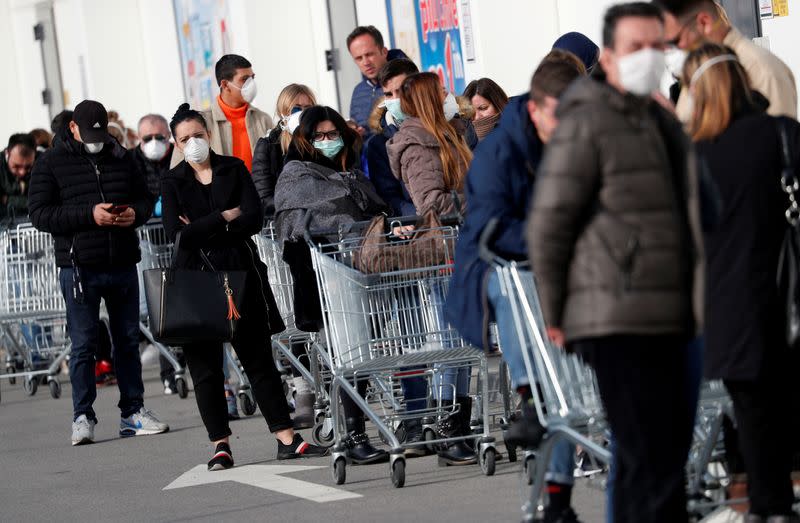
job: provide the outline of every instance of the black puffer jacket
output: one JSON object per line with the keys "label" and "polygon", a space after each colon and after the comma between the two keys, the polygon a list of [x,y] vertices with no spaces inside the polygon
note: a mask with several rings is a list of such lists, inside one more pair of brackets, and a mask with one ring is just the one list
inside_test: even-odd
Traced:
{"label": "black puffer jacket", "polygon": [[[112,139],[98,155],[88,155],[80,143],[69,136],[43,155],[34,165],[29,193],[29,210],[32,223],[38,229],[52,234],[54,238],[58,267],[70,267],[70,251],[74,246],[75,260],[78,266],[117,267],[135,265],[140,259],[139,245],[135,227],[144,224],[152,214],[154,199],[147,189],[144,179],[137,170],[129,152]],[[130,227],[100,227],[94,222],[93,209],[99,203],[128,204],[136,213],[135,224]]]}
{"label": "black puffer jacket", "polygon": [[254,150],[252,165],[252,178],[261,201],[265,216],[273,216],[275,212],[274,199],[275,189],[279,175],[283,169],[285,156],[281,147],[280,139],[282,132],[278,126],[266,136],[259,139]]}
{"label": "black puffer jacket", "polygon": [[134,148],[131,152],[133,158],[140,173],[144,175],[149,192],[157,199],[161,193],[161,180],[170,171],[170,163],[173,152],[174,145],[170,143],[168,149],[164,157],[159,161],[151,161],[145,156],[140,147]]}

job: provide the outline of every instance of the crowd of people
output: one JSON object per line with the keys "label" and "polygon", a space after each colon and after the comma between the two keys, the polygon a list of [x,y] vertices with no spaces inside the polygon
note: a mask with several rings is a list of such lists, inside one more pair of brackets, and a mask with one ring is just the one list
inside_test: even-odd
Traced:
{"label": "crowd of people", "polygon": [[[240,55],[225,55],[215,64],[219,96],[206,112],[182,104],[170,119],[152,113],[141,118],[135,132],[99,102],[87,100],[54,118],[52,129],[12,135],[0,160],[0,218],[29,217],[34,226],[53,235],[71,342],[70,373],[73,401],[72,445],[94,440],[95,366],[101,298],[107,307],[121,411],[120,436],[163,433],[169,428],[144,406],[139,347],[138,226],[160,215],[169,240],[181,238],[175,263],[182,268],[214,267],[247,272],[249,282],[233,344],[282,459],[327,455],[327,449],[309,444],[295,430],[313,425],[314,392],[298,371],[292,379],[297,394],[293,419],[270,348],[270,337],[285,328],[252,237],[270,216],[293,276],[296,325],[313,333],[324,327],[316,279],[304,233],[309,212],[317,229],[334,229],[384,213],[391,216],[456,215],[463,217],[443,316],[469,344],[490,350],[488,324],[496,321],[502,353],[521,401],[521,415],[507,432],[510,444],[535,449],[546,434],[534,407],[535,384],[529,382],[511,311],[496,275],[478,255],[479,238],[490,220],[499,221],[491,247],[507,260],[529,261],[536,276],[549,340],[581,356],[594,369],[611,432],[612,463],[608,494],[609,522],[687,522],[684,467],[691,444],[700,377],[722,380],[732,399],[735,419],[726,424],[726,450],[735,488],[749,496],[748,523],[797,521],[791,477],[799,434],[790,385],[799,350],[787,338],[787,302],[794,304],[793,290],[775,284],[793,191],[799,172],[800,133],[795,80],[783,61],[737,32],[715,0],[662,0],[614,5],[604,14],[601,47],[580,33],[565,33],[534,69],[528,93],[510,97],[490,78],[475,79],[463,93],[448,93],[437,74],[422,71],[399,49],[388,50],[377,28],[356,27],[345,44],[364,77],[353,91],[348,119],[320,101],[309,87],[292,82],[278,95],[274,118],[252,105],[258,91],[252,64]],[[233,467],[229,421],[237,416],[234,393],[228,388],[221,342],[183,346],[200,414],[212,444],[211,471]],[[571,500],[576,448],[562,441],[550,459],[544,522],[578,522]],[[443,373],[438,401],[453,405],[453,414],[437,421],[439,436],[450,439],[470,434],[470,375],[462,369]],[[357,465],[389,460],[389,455],[370,442],[363,412],[343,394],[348,458]],[[476,448],[461,440],[436,447],[441,465],[475,464]],[[408,412],[427,408],[427,380],[411,377],[401,381]],[[425,455],[421,419],[405,419],[407,455]],[[161,363],[165,390],[175,389],[168,364]],[[668,97],[659,91],[666,72],[675,80]],[[412,234],[413,225],[390,231],[401,238]],[[291,349],[302,360],[305,348],[299,343]]]}

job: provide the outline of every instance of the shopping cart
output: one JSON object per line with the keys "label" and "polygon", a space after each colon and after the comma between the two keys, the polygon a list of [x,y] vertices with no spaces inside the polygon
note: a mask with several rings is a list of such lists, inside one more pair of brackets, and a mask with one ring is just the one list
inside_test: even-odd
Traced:
{"label": "shopping cart", "polygon": [[535,279],[527,262],[506,261],[490,250],[489,244],[498,222],[492,219],[483,232],[479,248],[481,257],[491,265],[498,275],[501,288],[511,305],[515,334],[522,347],[527,376],[532,390],[538,390],[540,394],[532,394],[539,422],[548,430],[536,453],[536,457],[531,463],[532,455],[525,455],[531,486],[529,498],[523,509],[524,521],[534,521],[539,509],[546,471],[554,446],[559,440],[566,439],[580,446],[594,461],[608,465],[610,461],[610,452],[605,446],[607,428],[594,372],[575,354],[571,354],[555,346],[547,340]]}
{"label": "shopping cart", "polygon": [[[148,269],[167,268],[171,263],[173,251],[173,244],[167,237],[160,219],[155,218],[137,229],[142,255],[142,259],[138,266],[140,289],[140,310],[141,316],[140,331],[144,337],[158,349],[159,353],[163,355],[175,369],[176,388],[180,397],[185,399],[188,395],[188,387],[185,375],[185,370],[180,364],[171,349],[156,341],[147,323],[148,319],[146,301],[144,297],[143,276],[143,271]],[[244,414],[249,416],[255,413],[256,405],[249,382],[240,363],[236,357],[230,344],[225,344],[225,365],[235,373],[238,383],[237,394],[241,408]]]}
{"label": "shopping cart", "polygon": [[[459,230],[455,227],[436,228],[438,247],[446,252],[443,262],[431,263],[431,258],[412,250],[415,238],[393,241],[386,236],[385,247],[405,246],[409,248],[402,268],[367,275],[353,267],[364,238],[353,232],[338,235],[338,241],[314,239],[331,236],[329,231],[308,231],[312,218],[309,213],[306,218],[306,240],[310,247],[318,284],[325,329],[325,345],[332,374],[330,397],[335,442],[332,452],[332,474],[337,485],[345,483],[347,458],[344,442],[346,431],[339,401],[340,395],[347,394],[377,428],[383,440],[389,444],[391,480],[396,488],[405,484],[405,462],[403,450],[411,445],[400,441],[393,429],[401,421],[419,418],[433,420],[457,413],[458,406],[441,400],[447,386],[440,378],[446,372],[461,369],[477,370],[481,390],[477,393],[482,402],[482,433],[442,439],[423,421],[426,441],[418,445],[432,445],[456,441],[475,440],[480,464],[485,475],[494,475],[496,456],[495,441],[489,432],[487,383],[488,374],[486,357],[482,351],[468,346],[442,318],[442,309],[452,271],[453,247]],[[400,381],[411,376],[426,379],[428,384],[428,408],[409,412],[406,408]],[[365,399],[357,392],[357,383],[365,381],[371,384]]]}
{"label": "shopping cart", "polygon": [[[261,234],[253,237],[258,249],[259,256],[268,268],[268,279],[286,328],[283,332],[274,335],[272,341],[274,357],[277,366],[284,374],[289,374],[288,367],[296,369],[300,374],[313,388],[316,399],[314,407],[315,415],[315,422],[312,432],[312,438],[317,445],[329,447],[333,444],[333,429],[329,406],[328,390],[331,379],[330,366],[327,361],[327,353],[319,342],[318,334],[299,330],[295,323],[293,278],[289,267],[283,260],[283,245],[277,238],[273,222],[268,221]],[[309,365],[305,365],[296,355],[292,348],[303,344]]]}
{"label": "shopping cart", "polygon": [[57,377],[61,364],[69,353],[70,344],[66,332],[66,310],[60,287],[53,242],[51,234],[36,230],[32,225],[26,223],[11,226],[0,233],[0,339],[6,350],[6,374],[0,376],[14,383],[19,377],[27,394],[34,395],[40,382],[47,382],[52,398],[60,398],[61,386]]}

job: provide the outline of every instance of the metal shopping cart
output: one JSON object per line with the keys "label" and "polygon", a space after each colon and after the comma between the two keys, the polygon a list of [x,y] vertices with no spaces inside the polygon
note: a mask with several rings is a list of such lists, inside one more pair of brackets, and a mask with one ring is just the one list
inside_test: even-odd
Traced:
{"label": "metal shopping cart", "polygon": [[45,380],[48,384],[52,398],[60,398],[61,386],[57,376],[62,362],[69,353],[70,344],[66,331],[66,311],[60,287],[53,242],[50,234],[36,230],[32,225],[26,223],[11,226],[0,233],[0,341],[6,348],[6,374],[0,376],[14,383],[17,378],[21,379],[25,391],[30,395],[35,394],[39,383]]}
{"label": "metal shopping cart", "polygon": [[[260,235],[254,236],[260,258],[266,264],[268,271],[268,279],[286,328],[284,331],[273,336],[272,343],[275,362],[281,371],[286,370],[289,365],[297,370],[301,375],[313,388],[316,399],[314,407],[315,413],[315,424],[312,430],[312,438],[317,445],[329,447],[333,444],[333,427],[330,413],[328,392],[331,379],[330,365],[327,361],[327,353],[319,342],[317,334],[299,330],[295,323],[293,278],[289,267],[283,260],[283,247],[276,234],[273,222],[269,221]],[[305,366],[294,353],[293,348],[298,345],[304,345],[309,364]]]}
{"label": "metal shopping cart", "polygon": [[[490,434],[487,386],[488,382],[487,359],[481,350],[468,346],[442,318],[442,309],[452,271],[453,247],[459,230],[455,227],[436,229],[438,247],[446,251],[445,262],[431,263],[431,259],[413,250],[414,238],[396,241],[386,237],[386,247],[409,246],[403,269],[392,269],[368,275],[354,268],[354,258],[359,255],[362,238],[357,235],[339,236],[339,241],[314,241],[321,231],[308,232],[311,216],[307,216],[307,241],[310,246],[319,289],[325,329],[325,344],[332,373],[330,400],[333,417],[335,442],[332,453],[332,473],[337,484],[345,483],[347,458],[343,441],[346,434],[339,403],[340,395],[347,394],[378,429],[383,440],[389,443],[391,479],[396,488],[405,484],[404,442],[400,441],[393,429],[401,421],[414,418],[435,419],[455,414],[459,406],[441,400],[446,385],[440,378],[445,372],[463,368],[479,374],[483,417],[481,433],[440,440],[429,425],[425,433],[427,445],[463,440],[475,440],[480,464],[485,475],[494,475],[496,455],[495,441]],[[399,384],[401,380],[410,376],[426,378],[429,393],[428,408],[408,412]],[[368,381],[371,387],[366,399],[359,396],[356,383]]]}

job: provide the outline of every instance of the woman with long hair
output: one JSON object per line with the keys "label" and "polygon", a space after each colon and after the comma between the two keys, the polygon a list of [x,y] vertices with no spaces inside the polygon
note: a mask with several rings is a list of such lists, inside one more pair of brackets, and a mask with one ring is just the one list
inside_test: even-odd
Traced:
{"label": "woman with long hair", "polygon": [[[179,233],[181,240],[176,255],[175,267],[198,270],[207,268],[198,252],[203,251],[216,270],[245,270],[247,284],[239,311],[241,316],[232,344],[249,378],[256,401],[270,429],[278,440],[278,460],[327,455],[327,449],[307,444],[294,430],[280,376],[273,361],[270,336],[285,329],[267,278],[267,270],[251,237],[261,232],[263,217],[260,202],[245,164],[237,158],[217,155],[209,149],[210,132],[201,113],[190,109],[188,104],[181,104],[169,125],[177,147],[185,158],[162,179],[162,200],[163,222],[167,237],[174,241]],[[214,449],[208,470],[230,469],[234,463],[228,439],[231,434],[224,391],[223,343],[210,341],[187,344],[183,349],[193,383],[198,407]]]}
{"label": "woman with long hair", "polygon": [[[403,82],[400,93],[401,109],[407,116],[399,130],[387,145],[392,171],[404,184],[420,216],[431,209],[443,215],[462,212],[464,207],[463,192],[464,179],[472,158],[472,153],[459,134],[446,118],[443,106],[446,96],[438,76],[433,73],[419,73],[408,76]],[[449,368],[440,371],[441,378],[436,380],[435,387],[443,402],[459,405],[454,414],[438,420],[437,430],[442,439],[470,435],[471,399],[469,395],[470,368]],[[462,441],[442,445],[438,452],[440,465],[464,465],[476,462],[475,452]],[[444,331],[448,329],[443,312],[445,290],[443,286],[434,284],[429,290],[431,302],[437,313],[438,330]],[[406,402],[420,399],[406,397]]]}
{"label": "woman with long hair", "polygon": [[265,216],[274,216],[274,194],[278,177],[283,168],[285,156],[292,138],[292,130],[290,120],[292,116],[316,104],[316,97],[310,88],[301,84],[292,83],[282,89],[277,100],[274,120],[280,123],[266,135],[258,140],[253,154],[252,177],[262,203]]}
{"label": "woman with long hair", "polygon": [[[733,401],[739,444],[747,475],[750,510],[748,522],[795,521],[792,506],[794,499],[791,480],[793,432],[787,412],[792,412],[793,370],[797,368],[798,354],[789,348],[785,335],[786,312],[785,289],[779,289],[776,280],[783,237],[788,226],[785,214],[790,199],[782,191],[782,171],[791,166],[795,182],[800,174],[800,124],[791,118],[773,118],[765,113],[761,95],[751,89],[747,74],[730,48],[708,42],[689,55],[683,69],[683,80],[692,101],[693,113],[689,130],[696,147],[702,173],[709,177],[713,198],[704,198],[704,240],[706,259],[705,330],[705,374],[708,379],[722,379]],[[788,163],[783,160],[783,135],[787,138],[791,159]]]}
{"label": "woman with long hair", "polygon": [[[365,221],[389,209],[359,169],[359,151],[361,139],[358,133],[349,127],[342,116],[330,107],[315,106],[303,111],[288,149],[285,166],[278,180],[275,192],[276,227],[279,238],[284,242],[284,259],[289,265],[294,281],[294,307],[296,325],[303,331],[316,332],[323,329],[323,321],[318,290],[309,249],[304,239],[306,214],[312,214],[311,229],[335,230],[358,221]],[[388,460],[388,453],[372,446],[366,431],[364,414],[347,394],[341,394],[347,434],[344,440],[348,456],[353,463],[364,464]],[[365,395],[367,382],[361,379],[356,386],[360,394]],[[325,244],[331,240],[321,239]]]}

